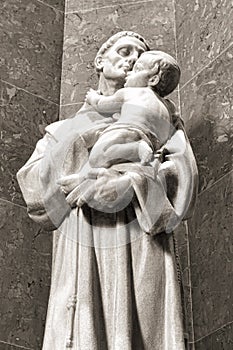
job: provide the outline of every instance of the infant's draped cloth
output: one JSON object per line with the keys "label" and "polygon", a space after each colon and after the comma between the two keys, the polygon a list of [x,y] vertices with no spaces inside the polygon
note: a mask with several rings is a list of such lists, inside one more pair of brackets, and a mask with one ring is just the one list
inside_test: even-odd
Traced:
{"label": "infant's draped cloth", "polygon": [[[74,118],[54,123],[48,126],[44,138],[39,141],[33,154],[17,175],[20,186],[27,204],[30,217],[48,229],[56,229],[53,234],[53,255],[51,288],[46,323],[43,350],[66,350],[67,340],[72,333],[73,350],[171,350],[184,349],[183,328],[180,293],[171,231],[179,222],[187,210],[191,212],[195,198],[197,185],[197,175],[195,159],[184,131],[180,129],[180,137],[170,147],[171,151],[162,165],[157,176],[151,166],[140,166],[136,164],[118,165],[115,169],[122,173],[128,172],[132,180],[134,195],[127,207],[116,213],[103,213],[85,205],[81,208],[70,209],[62,192],[56,182],[60,177],[78,172],[88,161],[88,147],[96,141],[100,132],[113,122],[112,117],[104,117],[93,110],[91,106],[84,105]],[[69,300],[75,295],[77,299],[72,321]],[[85,186],[94,186],[94,180],[88,180]]]}

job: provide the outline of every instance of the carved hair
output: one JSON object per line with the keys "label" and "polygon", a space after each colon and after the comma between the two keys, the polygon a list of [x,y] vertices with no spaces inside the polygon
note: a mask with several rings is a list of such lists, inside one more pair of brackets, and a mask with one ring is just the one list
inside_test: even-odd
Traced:
{"label": "carved hair", "polygon": [[134,32],[130,31],[122,31],[117,33],[112,36],[102,45],[97,53],[97,56],[101,56],[111,47],[121,38],[125,36],[133,37],[137,39],[142,42],[145,46],[148,51],[150,49],[148,44],[144,38],[140,35]]}
{"label": "carved hair", "polygon": [[148,51],[143,53],[142,55],[152,55],[154,56],[154,60],[152,60],[152,68],[156,68],[155,74],[158,74],[159,78],[160,78],[158,84],[154,87],[154,91],[158,93],[161,97],[164,97],[171,93],[177,86],[179,82],[180,78],[180,74],[181,74],[179,66],[176,60],[171,56],[161,51],[157,51],[153,50],[154,51]]}

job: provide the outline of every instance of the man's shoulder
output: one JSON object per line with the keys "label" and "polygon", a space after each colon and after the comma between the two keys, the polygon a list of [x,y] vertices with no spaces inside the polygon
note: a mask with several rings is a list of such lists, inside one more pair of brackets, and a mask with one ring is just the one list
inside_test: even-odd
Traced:
{"label": "man's shoulder", "polygon": [[53,135],[57,132],[59,128],[63,127],[66,122],[67,124],[67,120],[60,120],[62,121],[57,121],[52,123],[47,126],[46,125],[45,131],[50,134]]}

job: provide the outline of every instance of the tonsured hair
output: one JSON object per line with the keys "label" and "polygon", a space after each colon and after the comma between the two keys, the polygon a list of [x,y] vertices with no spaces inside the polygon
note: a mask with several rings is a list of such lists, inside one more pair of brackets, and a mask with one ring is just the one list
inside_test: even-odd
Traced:
{"label": "tonsured hair", "polygon": [[148,44],[144,38],[140,35],[134,32],[130,31],[122,31],[117,33],[112,36],[102,45],[97,53],[97,56],[101,56],[111,47],[121,38],[125,36],[133,37],[141,41],[145,46],[148,51],[150,49]]}

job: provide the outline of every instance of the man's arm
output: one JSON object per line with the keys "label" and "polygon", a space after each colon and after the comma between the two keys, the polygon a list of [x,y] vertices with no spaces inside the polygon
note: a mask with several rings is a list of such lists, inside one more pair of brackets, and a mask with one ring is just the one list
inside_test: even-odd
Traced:
{"label": "man's arm", "polygon": [[67,200],[71,206],[81,206],[85,203],[91,207],[104,212],[116,212],[123,209],[133,200],[134,209],[140,226],[142,230],[152,235],[164,232],[170,233],[177,227],[179,223],[192,213],[197,193],[197,189],[198,183],[196,162],[190,145],[184,130],[177,130],[172,141],[167,146],[169,153],[166,157],[165,161],[160,165],[159,170],[157,165],[143,166],[139,163],[128,163],[115,165],[107,169],[93,169],[92,174],[89,172],[86,182],[78,186],[68,195]]}
{"label": "man's arm", "polygon": [[[48,131],[46,134],[41,140],[39,140],[32,155],[25,165],[17,172],[17,179],[19,184],[25,201],[27,205],[28,215],[36,222],[42,225],[46,230],[53,230],[59,227],[67,214],[71,209],[66,201],[64,193],[61,191],[60,187],[56,182],[56,164],[59,168],[59,163],[60,159],[59,155],[61,152],[61,146],[54,136]],[[50,129],[62,125],[62,122],[57,122],[50,125]],[[50,151],[53,150],[53,157],[50,156]]]}
{"label": "man's arm", "polygon": [[90,89],[86,96],[86,100],[85,101],[89,103],[91,105],[100,113],[113,113],[120,112],[121,110],[122,105],[124,101],[124,89],[121,89],[115,92],[114,95],[109,96],[105,96],[98,94],[98,92],[92,89]]}

